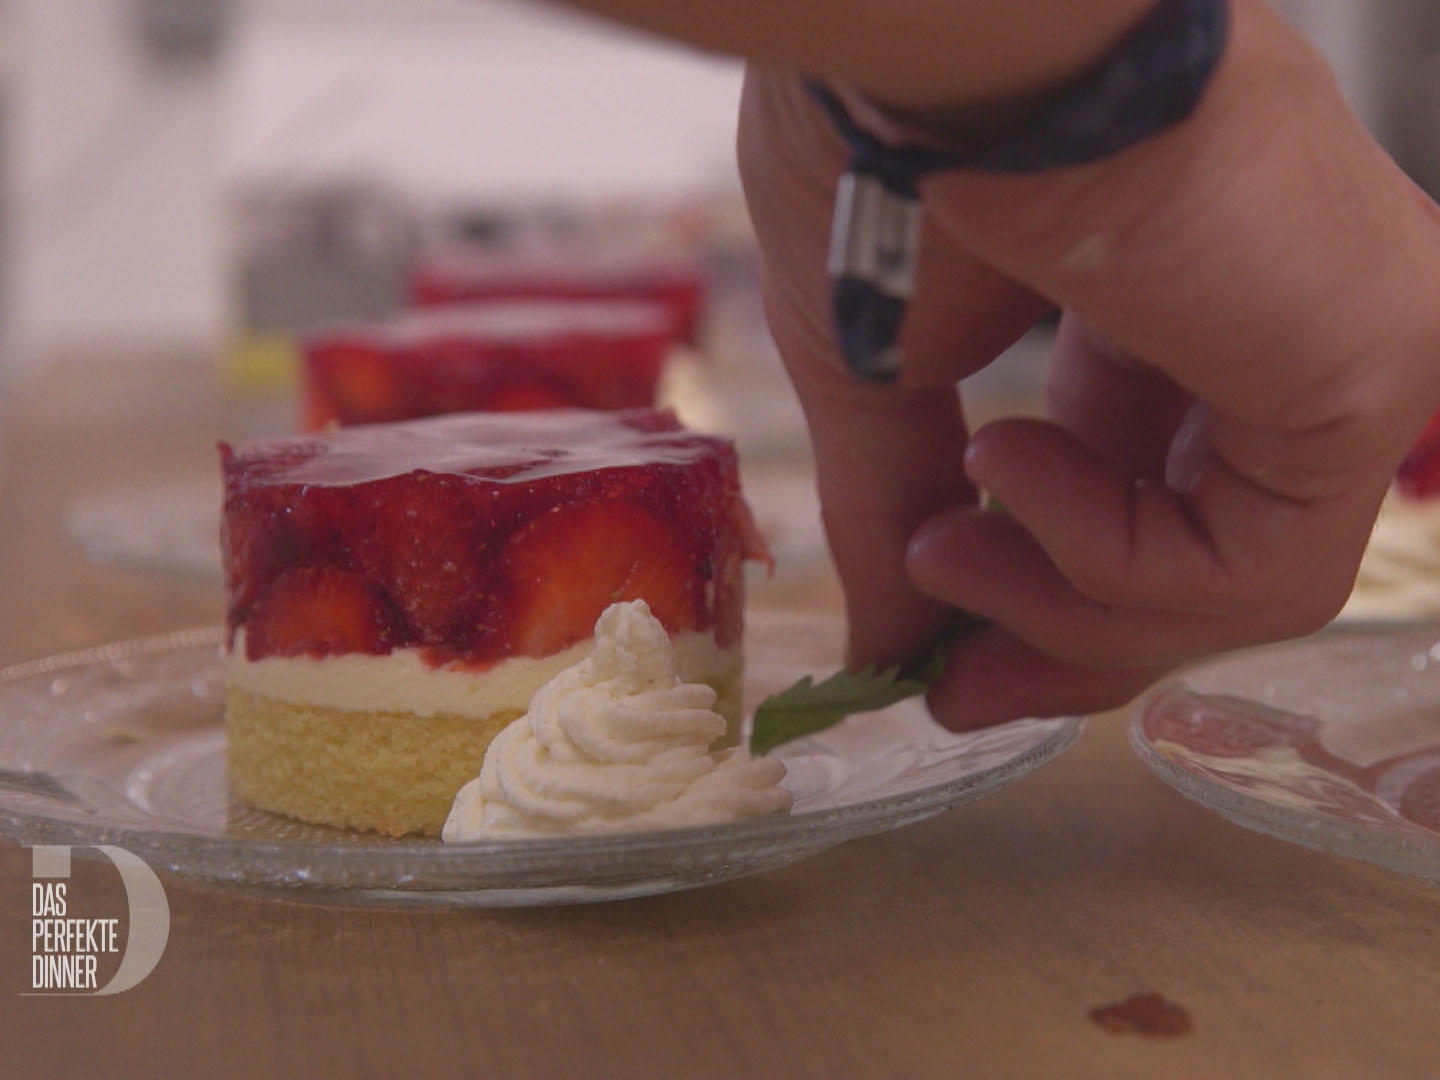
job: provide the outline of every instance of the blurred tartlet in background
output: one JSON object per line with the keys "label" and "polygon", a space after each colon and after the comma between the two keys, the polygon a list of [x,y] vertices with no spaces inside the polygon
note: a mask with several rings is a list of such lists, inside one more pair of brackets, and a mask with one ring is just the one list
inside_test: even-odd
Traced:
{"label": "blurred tartlet in background", "polygon": [[[737,195],[701,195],[660,203],[617,200],[585,202],[477,202],[428,207],[375,184],[329,182],[296,189],[257,189],[238,196],[231,214],[236,234],[232,331],[221,369],[224,383],[237,399],[269,402],[253,434],[273,433],[293,423],[295,396],[302,396],[302,426],[407,418],[445,411],[567,405],[608,408],[655,404],[658,395],[637,354],[656,351],[653,328],[638,329],[637,315],[613,315],[620,300],[663,312],[670,352],[659,397],[699,426],[716,430],[725,424],[712,386],[724,365],[749,369],[774,363],[761,313],[753,238]],[[501,367],[511,359],[534,362],[544,338],[549,372],[537,381],[502,390]],[[385,380],[376,375],[379,353],[395,354],[405,338],[409,373],[419,385],[401,394],[392,386],[410,377],[390,354]],[[438,370],[457,380],[467,348],[478,370],[456,390],[437,391]],[[384,399],[381,411],[340,400],[326,403],[316,386],[337,382],[335,397]],[[440,309],[487,304],[487,316],[441,316]],[[596,356],[582,381],[577,371],[588,349]],[[416,364],[415,355],[428,350],[438,355]],[[601,386],[612,366],[614,387]]]}
{"label": "blurred tartlet in background", "polygon": [[1401,465],[1377,519],[1351,595],[1340,617],[1347,620],[1382,621],[1440,617],[1440,414],[1434,416]]}
{"label": "blurred tartlet in background", "polygon": [[612,300],[496,300],[406,311],[379,321],[343,325],[308,336],[304,341],[301,379],[302,427],[311,431],[332,423],[351,424],[405,420],[458,411],[514,411],[562,407],[615,409],[652,406],[657,387],[672,340],[670,313],[659,304]]}

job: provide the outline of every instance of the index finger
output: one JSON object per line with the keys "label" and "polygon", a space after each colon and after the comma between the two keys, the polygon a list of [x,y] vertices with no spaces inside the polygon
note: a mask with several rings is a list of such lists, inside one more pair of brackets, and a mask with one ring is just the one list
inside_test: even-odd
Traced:
{"label": "index finger", "polygon": [[742,98],[739,155],[747,199],[760,241],[769,321],[805,414],[815,452],[819,492],[826,529],[846,597],[852,662],[900,663],[930,644],[948,618],[948,608],[914,589],[905,570],[905,548],[915,529],[937,511],[976,500],[962,463],[967,434],[957,386],[959,379],[989,362],[1031,326],[1050,306],[1043,299],[970,257],[932,229],[923,234],[914,300],[899,341],[906,360],[898,383],[886,387],[863,382],[844,369],[833,330],[826,256],[836,185],[846,163],[846,148],[793,74],[751,66]]}

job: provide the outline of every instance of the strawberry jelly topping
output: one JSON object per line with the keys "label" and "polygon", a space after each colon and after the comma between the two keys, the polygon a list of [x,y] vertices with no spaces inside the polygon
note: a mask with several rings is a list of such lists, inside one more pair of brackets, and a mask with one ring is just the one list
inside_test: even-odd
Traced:
{"label": "strawberry jelly topping", "polygon": [[[457,414],[400,424],[379,424],[220,448],[227,491],[222,536],[231,630],[246,624],[253,610],[286,611],[285,623],[262,644],[247,635],[248,655],[319,655],[311,641],[371,640],[357,651],[384,653],[395,647],[422,646],[437,663],[460,659],[485,664],[513,654],[517,626],[534,624],[536,595],[559,595],[563,590],[537,593],[530,581],[513,580],[506,546],[527,523],[558,507],[575,504],[616,504],[616,513],[575,517],[575,521],[619,522],[635,518],[617,511],[622,503],[669,532],[667,542],[640,553],[615,590],[659,588],[693,598],[683,623],[714,632],[721,646],[735,645],[740,625],[740,562],[758,551],[739,490],[735,453],[728,440],[686,432],[669,412],[646,410],[600,412],[566,410],[508,414]],[[377,612],[360,612],[350,599],[341,605],[338,588],[276,598],[296,587],[296,568],[325,567],[367,580]],[[588,535],[550,544],[554,580],[582,582],[599,570],[587,563]],[[598,615],[568,610],[554,614],[578,641]],[[371,623],[395,628],[379,637],[360,632]]]}
{"label": "strawberry jelly topping", "polygon": [[230,481],[244,490],[254,484],[349,485],[391,478],[416,471],[463,476],[470,480],[520,484],[542,478],[629,466],[687,466],[706,459],[734,457],[728,440],[686,431],[669,411],[639,409],[618,411],[556,410],[518,414],[457,414],[402,423],[367,425],[328,432],[261,441],[227,450]]}
{"label": "strawberry jelly topping", "polygon": [[533,342],[571,337],[648,338],[656,334],[668,337],[669,318],[663,306],[652,302],[604,299],[575,300],[537,298],[531,299],[481,301],[404,311],[385,320],[321,331],[315,339],[348,341],[380,347],[410,347],[454,340],[504,342]]}
{"label": "strawberry jelly topping", "polygon": [[412,310],[381,321],[336,327],[311,335],[304,349],[305,426],[313,430],[332,422],[344,424],[390,422],[463,411],[514,411],[564,407],[618,409],[651,406],[672,339],[669,314],[661,305],[624,301],[531,300],[490,302]]}

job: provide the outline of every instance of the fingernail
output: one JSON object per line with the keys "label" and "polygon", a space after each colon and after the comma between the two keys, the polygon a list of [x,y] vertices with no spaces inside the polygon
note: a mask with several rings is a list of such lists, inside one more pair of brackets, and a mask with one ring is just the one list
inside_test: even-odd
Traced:
{"label": "fingernail", "polygon": [[907,567],[913,580],[920,585],[943,576],[952,561],[959,534],[964,527],[963,520],[973,511],[965,510],[954,510],[938,514],[920,525],[912,535],[907,545],[906,556]]}
{"label": "fingernail", "polygon": [[985,440],[972,435],[964,450],[962,465],[966,475],[972,482],[978,482],[985,469],[986,454],[984,448]]}
{"label": "fingernail", "polygon": [[1165,483],[1170,490],[1178,494],[1188,494],[1197,486],[1207,465],[1210,452],[1209,442],[1205,430],[1206,409],[1198,402],[1190,407],[1172,438],[1167,455],[1165,471]]}

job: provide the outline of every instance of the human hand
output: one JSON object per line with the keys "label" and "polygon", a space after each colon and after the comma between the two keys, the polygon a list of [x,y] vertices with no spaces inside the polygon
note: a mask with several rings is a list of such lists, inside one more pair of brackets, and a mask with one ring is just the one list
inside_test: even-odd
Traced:
{"label": "human hand", "polygon": [[[1236,0],[1230,48],[1198,110],[1182,125],[1096,164],[1018,178],[966,172],[940,173],[924,185],[928,219],[915,295],[902,336],[905,372],[895,387],[862,385],[842,369],[834,342],[824,266],[831,204],[845,149],[789,73],[752,67],[742,108],[741,165],[765,260],[769,318],[812,428],[825,522],[848,599],[853,662],[909,660],[937,637],[957,606],[992,622],[957,645],[929,704],[949,727],[971,727],[1028,714],[1085,711],[1122,703],[1163,671],[1193,656],[1303,633],[1324,624],[1342,604],[1393,468],[1440,398],[1440,215],[1363,133],[1338,97],[1327,72],[1287,27],[1257,1]],[[968,436],[954,382],[987,363],[1054,304],[1066,307],[1051,377],[1048,421],[1004,420]],[[975,486],[996,496],[1006,513],[978,510]]]}

